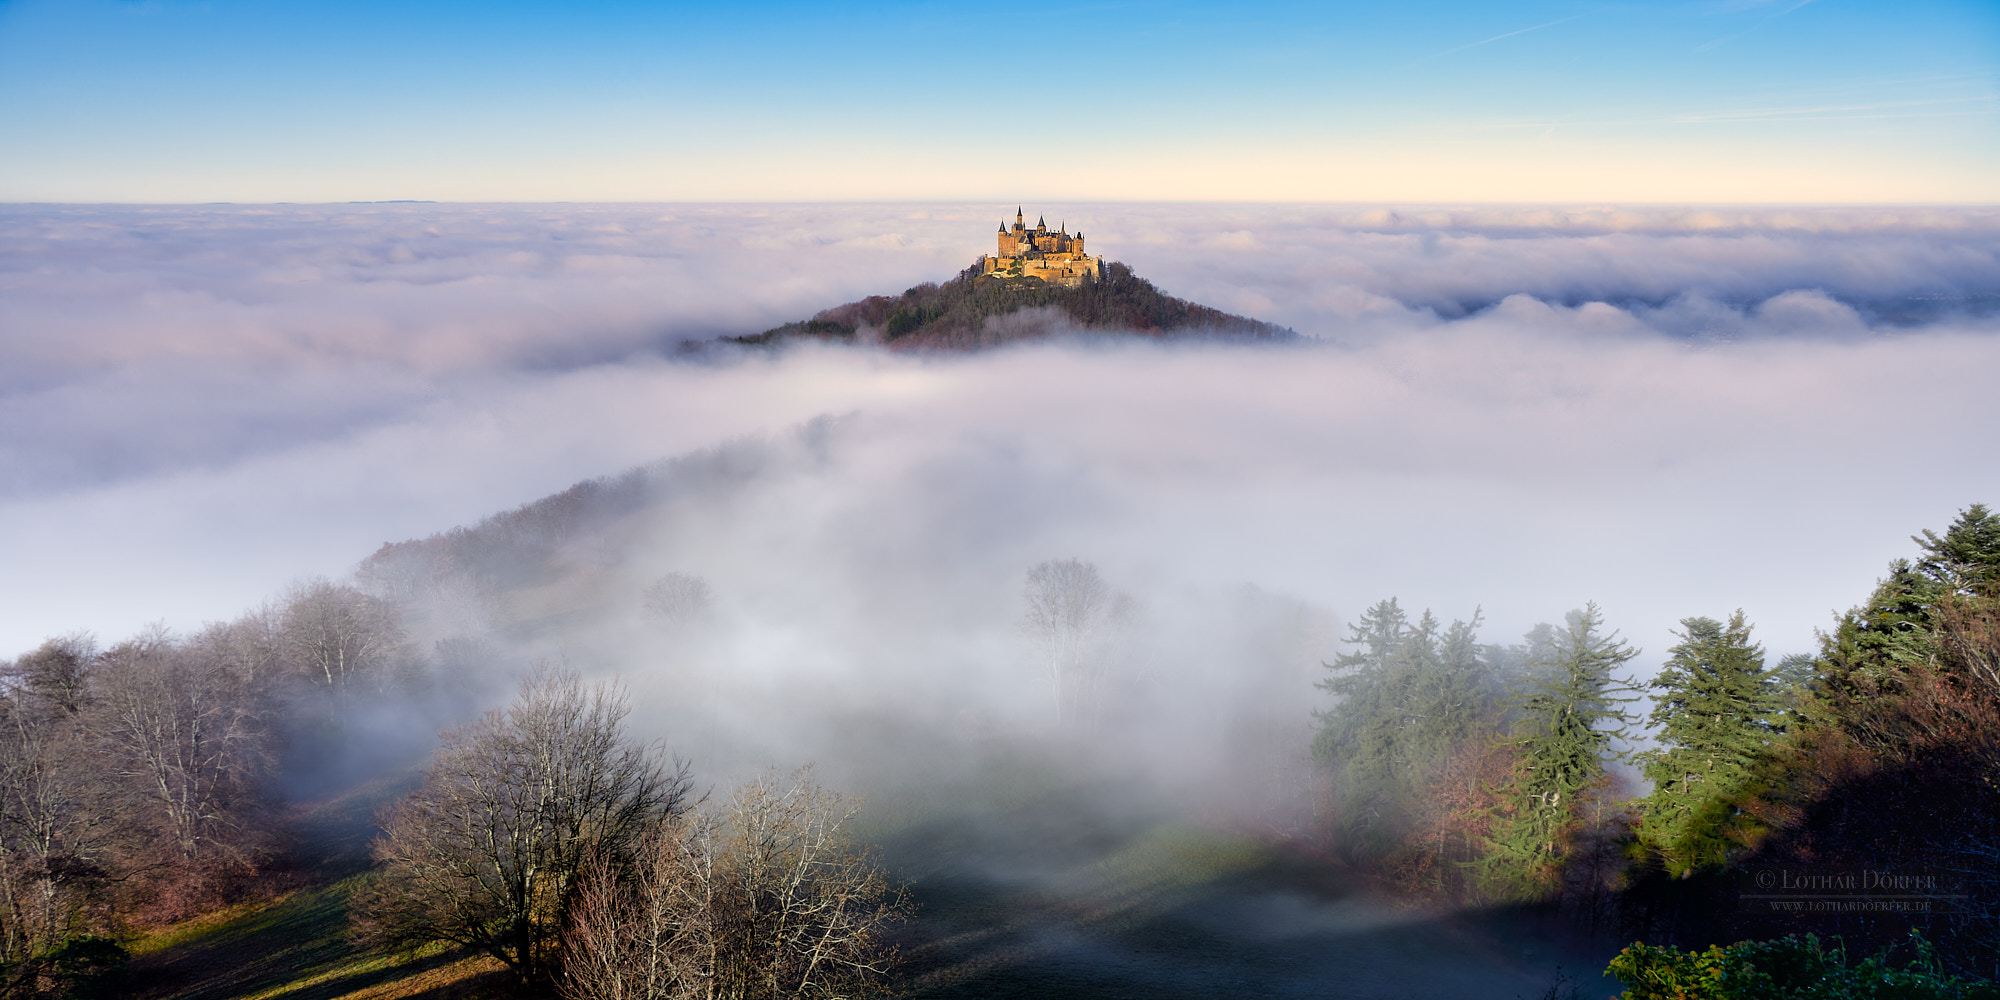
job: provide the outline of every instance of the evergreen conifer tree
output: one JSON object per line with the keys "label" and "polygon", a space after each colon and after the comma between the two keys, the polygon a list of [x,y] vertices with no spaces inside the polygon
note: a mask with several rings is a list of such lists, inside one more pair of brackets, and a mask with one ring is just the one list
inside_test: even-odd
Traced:
{"label": "evergreen conifer tree", "polygon": [[1490,704],[1486,680],[1490,669],[1482,657],[1476,634],[1484,614],[1476,609],[1471,621],[1455,621],[1439,635],[1428,611],[1418,629],[1421,634],[1435,637],[1428,643],[1427,656],[1414,666],[1403,741],[1406,759],[1413,765],[1407,786],[1413,794],[1434,768],[1463,740]]}
{"label": "evergreen conifer tree", "polygon": [[1315,757],[1323,767],[1337,767],[1341,760],[1350,755],[1368,721],[1381,713],[1385,689],[1384,678],[1390,661],[1411,635],[1407,616],[1392,597],[1362,612],[1343,641],[1358,648],[1336,656],[1332,663],[1324,664],[1330,675],[1315,685],[1339,699],[1329,711],[1313,713],[1322,722],[1313,744]]}
{"label": "evergreen conifer tree", "polygon": [[1385,599],[1362,613],[1344,641],[1356,648],[1325,664],[1330,674],[1316,685],[1339,699],[1328,711],[1315,713],[1322,723],[1312,746],[1317,764],[1333,778],[1337,825],[1350,847],[1366,854],[1383,835],[1387,811],[1393,810],[1391,791],[1395,736],[1393,721],[1400,713],[1403,662],[1408,658],[1406,648],[1419,636],[1394,598]]}
{"label": "evergreen conifer tree", "polygon": [[1961,512],[1942,535],[1927,529],[1912,538],[1924,553],[1916,563],[1901,558],[1891,563],[1889,576],[1881,581],[1867,603],[1844,614],[1831,635],[1822,634],[1821,676],[1836,702],[1848,692],[1857,673],[1874,683],[1889,681],[1897,671],[1933,662],[1936,652],[1932,609],[1946,597],[1989,595],[2000,589],[2000,516],[1975,503]]}
{"label": "evergreen conifer tree", "polygon": [[1447,756],[1465,739],[1488,704],[1476,631],[1481,616],[1443,628],[1429,610],[1413,625],[1393,598],[1364,611],[1345,641],[1357,647],[1326,665],[1331,675],[1317,685],[1341,699],[1329,710],[1317,714],[1322,724],[1313,746],[1319,765],[1334,777],[1338,822],[1349,850],[1373,858],[1389,851],[1406,830],[1417,800]]}
{"label": "evergreen conifer tree", "polygon": [[1932,581],[1942,592],[1964,596],[1991,594],[2000,584],[2000,516],[1991,512],[1982,504],[1974,504],[1961,512],[1942,537],[1928,528],[1912,538],[1925,552],[1916,565],[1917,571]]}
{"label": "evergreen conifer tree", "polygon": [[1505,798],[1512,811],[1496,823],[1486,862],[1489,887],[1503,894],[1531,896],[1554,888],[1564,838],[1579,816],[1579,800],[1602,784],[1614,737],[1622,736],[1634,719],[1620,706],[1636,699],[1613,672],[1638,654],[1614,632],[1602,632],[1602,612],[1593,602],[1567,616],[1567,628],[1554,636],[1552,662],[1534,665],[1513,703],[1518,715],[1513,738],[1519,761]]}
{"label": "evergreen conifer tree", "polygon": [[1729,800],[1740,792],[1752,765],[1779,731],[1785,700],[1775,671],[1765,666],[1763,648],[1751,640],[1751,627],[1740,609],[1725,623],[1704,617],[1687,617],[1661,674],[1653,681],[1655,706],[1647,721],[1658,729],[1660,747],[1641,755],[1653,790],[1642,805],[1643,839],[1665,862],[1668,870],[1686,875],[1696,867],[1724,863],[1740,813]]}

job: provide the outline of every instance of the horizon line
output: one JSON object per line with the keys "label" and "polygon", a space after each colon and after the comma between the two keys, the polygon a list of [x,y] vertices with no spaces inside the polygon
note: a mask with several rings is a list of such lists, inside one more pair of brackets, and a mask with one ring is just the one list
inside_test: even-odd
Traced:
{"label": "horizon line", "polygon": [[[2000,208],[2000,197],[1990,201],[1815,201],[1733,200],[1669,201],[1596,199],[1584,201],[1451,199],[1344,200],[1332,199],[1201,198],[1155,199],[1071,197],[1042,199],[1049,202],[1138,205],[1300,205],[1374,207],[1408,206],[1417,207],[1661,208],[1767,207],[1775,208]],[[444,206],[630,205],[968,205],[993,199],[959,198],[875,198],[843,197],[818,199],[496,199],[474,200],[430,199],[351,199],[248,201],[106,200],[102,201],[14,200],[0,199],[0,207],[160,207],[201,208]]]}

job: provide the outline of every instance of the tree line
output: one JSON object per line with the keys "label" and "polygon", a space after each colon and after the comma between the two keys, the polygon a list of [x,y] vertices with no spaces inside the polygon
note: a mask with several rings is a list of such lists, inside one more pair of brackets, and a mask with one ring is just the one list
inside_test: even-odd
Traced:
{"label": "tree line", "polygon": [[183,637],[156,625],[104,649],[87,632],[60,636],[0,666],[0,996],[29,995],[88,972],[117,954],[109,938],[137,924],[169,922],[226,903],[280,867],[285,834],[275,817],[276,779],[299,753],[330,750],[347,715],[371,700],[407,693],[422,682],[415,652],[392,606],[355,588],[313,580],[293,588],[282,601]]}
{"label": "tree line", "polygon": [[1590,923],[1666,943],[1706,945],[1793,932],[1797,918],[1742,905],[1743,879],[1758,870],[1896,870],[1950,877],[1964,906],[1919,918],[1853,916],[1827,922],[1857,946],[1893,945],[1919,924],[1936,928],[1937,960],[1966,973],[2000,976],[2000,804],[1991,797],[2000,783],[2000,516],[1973,504],[1944,529],[1915,535],[1916,558],[1895,561],[1869,597],[1821,633],[1817,652],[1770,661],[1743,612],[1682,619],[1661,671],[1642,686],[1621,670],[1637,656],[1592,604],[1505,647],[1478,641],[1479,614],[1445,626],[1427,611],[1414,619],[1392,598],[1359,615],[1319,685],[1336,699],[1319,717],[1314,753],[1326,785],[1328,833],[1346,856],[1407,891],[1461,900],[1553,904]]}
{"label": "tree line", "polygon": [[[562,668],[530,670],[510,704],[443,731],[420,786],[381,815],[370,871],[352,909],[360,939],[383,950],[452,946],[492,955],[528,989],[556,988],[571,998],[759,998],[867,994],[879,984],[896,956],[888,932],[907,910],[901,891],[845,834],[855,807],[803,773],[759,776],[717,800],[696,793],[688,765],[628,736],[624,693]],[[53,638],[0,670],[0,997],[119,995],[124,937],[307,881],[283,807],[332,760],[380,738],[368,714],[438,694],[455,656],[495,665],[459,637],[419,651],[394,604],[350,586],[310,580],[277,602],[182,638],[157,626],[102,650],[86,633]],[[689,628],[707,614],[713,596],[700,578],[669,573],[643,594],[650,614],[666,628]]]}

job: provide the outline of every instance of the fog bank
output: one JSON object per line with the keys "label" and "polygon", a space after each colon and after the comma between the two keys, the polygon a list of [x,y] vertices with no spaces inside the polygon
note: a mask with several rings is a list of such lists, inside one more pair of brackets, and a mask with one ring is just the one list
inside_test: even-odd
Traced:
{"label": "fog bank", "polygon": [[635,566],[701,572],[739,612],[790,625],[747,661],[766,671],[885,669],[960,656],[981,664],[1019,659],[1019,581],[1036,560],[1085,557],[1166,623],[1248,586],[1344,617],[1386,595],[1457,618],[1483,607],[1495,641],[1593,598],[1657,663],[1677,618],[1745,607],[1774,653],[1804,648],[1832,611],[1857,601],[1910,534],[1996,492],[1989,373],[2000,369],[2000,216],[1979,210],[1757,211],[1066,206],[1060,220],[1171,293],[1297,328],[1309,341],[1292,347],[1041,345],[977,356],[921,358],[832,349],[681,359],[679,341],[764,328],[861,295],[947,277],[987,247],[992,206],[420,206],[163,208],[12,207],[0,213],[0,549],[8,566],[0,652],[80,627],[114,637],[157,617],[181,628],[231,615],[303,573],[340,574],[383,542],[429,534],[602,473],[839,415],[822,453],[784,458],[715,507],[688,512]]}

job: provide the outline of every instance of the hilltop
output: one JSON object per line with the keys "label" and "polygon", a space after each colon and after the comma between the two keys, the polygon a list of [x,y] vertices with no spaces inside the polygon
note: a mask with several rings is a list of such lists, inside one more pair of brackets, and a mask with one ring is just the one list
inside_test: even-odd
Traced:
{"label": "hilltop", "polygon": [[1292,340],[1298,335],[1288,328],[1228,313],[1165,294],[1123,263],[1103,264],[1101,278],[1073,286],[1053,285],[1036,277],[984,272],[978,263],[943,284],[926,283],[908,289],[898,296],[872,296],[821,311],[809,320],[793,322],[758,334],[726,339],[734,344],[765,345],[795,339],[882,343],[894,349],[971,350],[1055,335],[1081,333],[1124,333],[1156,338],[1211,338],[1260,341]]}

